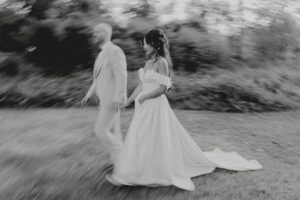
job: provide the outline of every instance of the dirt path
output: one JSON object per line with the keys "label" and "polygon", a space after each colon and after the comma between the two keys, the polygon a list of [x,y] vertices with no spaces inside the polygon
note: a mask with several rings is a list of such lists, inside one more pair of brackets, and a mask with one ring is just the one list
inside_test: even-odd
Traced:
{"label": "dirt path", "polygon": [[[252,114],[242,114],[220,113],[176,110],[175,112],[179,119],[204,151],[208,151],[218,147],[226,151],[236,151],[248,159],[256,159],[264,166],[264,170],[249,172],[234,172],[223,170],[216,170],[214,173],[198,177],[193,179],[197,189],[191,193],[172,187],[149,188],[145,187],[115,187],[105,181],[102,171],[105,164],[102,149],[92,132],[96,112],[95,108],[85,108],[83,109],[70,109],[0,110],[0,200],[45,200],[51,200],[130,199],[142,200],[147,199],[168,199],[172,200],[193,199],[221,200],[228,199],[245,200],[262,199],[295,200],[300,199],[299,183],[300,179],[300,111],[276,113]],[[127,129],[132,116],[132,111],[127,111],[122,115],[123,132]]]}

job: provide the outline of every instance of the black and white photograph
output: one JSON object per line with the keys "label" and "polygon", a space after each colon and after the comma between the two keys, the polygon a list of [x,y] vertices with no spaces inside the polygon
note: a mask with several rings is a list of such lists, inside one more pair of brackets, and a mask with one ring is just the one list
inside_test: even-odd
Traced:
{"label": "black and white photograph", "polygon": [[0,0],[0,200],[300,200],[300,1],[296,0]]}

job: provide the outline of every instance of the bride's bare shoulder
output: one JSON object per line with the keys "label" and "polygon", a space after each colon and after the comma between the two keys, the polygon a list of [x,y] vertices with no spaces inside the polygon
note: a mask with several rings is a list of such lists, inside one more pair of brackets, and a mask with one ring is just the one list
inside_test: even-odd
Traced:
{"label": "bride's bare shoulder", "polygon": [[168,65],[166,59],[162,57],[160,57],[160,59],[158,61],[157,66],[158,64],[157,68],[157,72],[164,75],[168,75],[169,71],[168,73]]}
{"label": "bride's bare shoulder", "polygon": [[158,62],[160,65],[168,65],[168,63],[167,59],[161,56],[160,55]]}

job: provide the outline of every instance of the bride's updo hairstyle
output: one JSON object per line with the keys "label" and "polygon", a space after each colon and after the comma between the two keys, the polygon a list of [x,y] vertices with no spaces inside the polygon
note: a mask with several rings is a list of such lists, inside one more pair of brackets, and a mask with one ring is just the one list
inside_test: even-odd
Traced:
{"label": "bride's updo hairstyle", "polygon": [[173,64],[170,56],[169,49],[169,43],[167,38],[161,29],[151,29],[145,34],[144,38],[147,44],[153,47],[155,51],[157,56],[161,56],[165,58],[167,60],[169,68],[170,70],[173,66]]}

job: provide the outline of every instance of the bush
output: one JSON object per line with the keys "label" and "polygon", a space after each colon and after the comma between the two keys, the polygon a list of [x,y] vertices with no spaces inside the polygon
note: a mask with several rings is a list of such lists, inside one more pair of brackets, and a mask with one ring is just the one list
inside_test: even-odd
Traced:
{"label": "bush", "polygon": [[146,60],[142,45],[141,46],[141,42],[133,39],[131,38],[129,38],[125,40],[115,40],[114,42],[121,47],[126,55],[128,70],[135,70],[140,68],[144,66]]}
{"label": "bush", "polygon": [[24,95],[14,87],[12,87],[4,91],[1,91],[0,94],[0,107],[21,107],[23,106],[19,103],[21,102],[25,99]]}
{"label": "bush", "polygon": [[[189,75],[177,73],[175,77],[173,89],[168,94],[169,99],[173,106],[183,109],[206,110],[229,112],[253,112],[276,111],[287,110],[300,107],[300,87],[296,85],[291,77],[287,78],[284,83],[279,81],[281,80],[275,76],[281,73],[281,71],[272,71],[257,69],[259,70],[241,70],[237,72],[219,72],[215,74],[206,76],[197,74]],[[292,74],[299,75],[299,72],[289,72]],[[257,80],[262,80],[263,78],[264,82]]]}
{"label": "bush", "polygon": [[67,106],[63,97],[59,97],[57,94],[53,93],[46,93],[42,91],[32,96],[25,94],[18,89],[17,87],[13,86],[4,91],[0,91],[0,107],[24,107],[22,108],[31,107],[54,107]]}
{"label": "bush", "polygon": [[67,106],[69,105],[65,102],[65,98],[63,97],[58,96],[57,94],[53,93],[52,93],[41,92],[33,96],[25,98],[21,103],[20,101],[21,106],[26,107],[58,107]]}
{"label": "bush", "polygon": [[[279,15],[268,25],[263,26],[256,24],[244,27],[242,33],[235,33],[230,36],[222,35],[211,27],[204,16],[195,18],[185,22],[174,22],[159,28],[164,30],[170,41],[170,52],[173,60],[175,72],[175,85],[168,94],[169,100],[173,106],[186,109],[201,109],[232,112],[271,111],[283,110],[298,107],[300,102],[300,91],[299,72],[288,67],[299,61],[299,28],[289,15]],[[5,59],[0,65],[0,72],[7,78],[19,74],[6,82],[0,78],[1,89],[6,88],[2,85],[9,85],[19,84],[18,89],[8,89],[1,92],[1,105],[18,106],[77,106],[89,87],[92,80],[91,69],[95,60],[97,48],[91,40],[92,36],[90,27],[101,21],[111,21],[98,9],[99,1],[87,0],[62,2],[54,0],[43,0],[28,3],[33,5],[30,13],[24,18],[8,9],[4,8],[0,10],[0,50],[23,56],[23,49],[31,49],[26,55],[29,64],[22,59]],[[157,22],[154,18],[140,17],[132,17],[128,30],[114,25],[113,41],[125,51],[129,71],[133,71],[143,66],[146,60],[141,43],[144,29],[151,27],[157,27]],[[136,72],[130,72],[128,85],[130,93],[138,82]],[[285,61],[281,71],[273,64]],[[269,68],[264,65],[272,60],[273,65]],[[90,105],[97,105],[96,100]],[[246,69],[252,67],[253,71]]]}
{"label": "bush", "polygon": [[49,20],[41,22],[37,22],[34,33],[32,39],[32,45],[36,47],[35,51],[31,52],[27,54],[27,59],[43,69],[47,75],[67,75],[79,68],[84,69],[93,67],[95,56],[95,48],[90,41],[91,35],[89,28],[72,21],[62,25],[60,33],[58,32],[56,27],[58,22],[54,20]]}
{"label": "bush", "polygon": [[24,50],[29,43],[29,35],[27,31],[26,32],[26,28],[28,21],[20,16],[16,14],[12,11],[8,9],[1,9],[0,12],[0,20],[1,18],[0,25],[0,51],[9,52],[19,52]]}
{"label": "bush", "polygon": [[174,96],[170,95],[171,100],[174,106],[178,107],[182,109],[203,110],[209,110],[221,112],[252,112],[275,111],[280,111],[287,110],[292,108],[292,106],[284,103],[277,100],[273,100],[267,99],[262,96],[251,91],[247,90],[247,88],[242,88],[238,86],[224,85],[220,85],[213,87],[198,87],[193,88],[191,94],[192,98],[189,96],[181,94],[182,98],[175,97],[174,101]]}
{"label": "bush", "polygon": [[[246,70],[231,73],[222,71],[218,72],[215,71],[210,74],[204,75],[197,73],[193,74],[176,72],[173,80],[174,84],[172,88],[167,94],[170,103],[174,108],[200,110],[207,110],[223,112],[252,112],[279,111],[291,109],[299,107],[300,103],[300,92],[299,77],[299,72],[293,71],[287,73],[280,70],[271,71],[258,69],[256,70]],[[89,69],[78,73],[73,73],[67,77],[46,78],[40,75],[33,75],[25,78],[21,77],[17,77],[6,79],[0,78],[0,83],[4,89],[0,94],[0,106],[15,107],[58,107],[63,106],[67,107],[80,106],[80,102],[86,93],[92,82],[92,73]],[[128,79],[128,96],[132,93],[139,81],[136,70],[135,72],[129,72]],[[89,105],[97,106],[98,101],[91,101]],[[18,87],[13,86],[18,84]]]}
{"label": "bush", "polygon": [[6,58],[5,60],[0,63],[0,73],[2,73],[9,76],[14,76],[18,74],[18,69],[19,65],[18,62],[10,58]]}
{"label": "bush", "polygon": [[218,51],[214,47],[210,37],[206,32],[202,32],[197,29],[190,27],[183,27],[177,30],[176,34],[168,33],[167,34],[171,35],[170,40],[170,50],[171,54],[174,64],[174,69],[182,69],[187,71],[194,72],[198,70],[201,70],[203,66],[207,66],[207,64],[211,65],[215,65],[219,62],[218,58]]}

